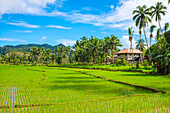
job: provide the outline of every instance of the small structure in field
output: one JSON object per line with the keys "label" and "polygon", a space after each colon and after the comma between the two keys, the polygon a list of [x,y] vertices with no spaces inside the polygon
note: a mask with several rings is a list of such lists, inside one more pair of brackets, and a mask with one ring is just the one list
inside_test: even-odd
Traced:
{"label": "small structure in field", "polygon": [[[133,61],[131,60],[138,61],[139,61],[140,55],[141,54],[143,54],[143,52],[137,49],[125,49],[121,51],[115,53],[116,55],[116,59],[123,59],[124,58],[128,61]],[[134,54],[134,59],[132,59],[133,57]],[[132,53],[133,53],[133,54],[132,55]]]}

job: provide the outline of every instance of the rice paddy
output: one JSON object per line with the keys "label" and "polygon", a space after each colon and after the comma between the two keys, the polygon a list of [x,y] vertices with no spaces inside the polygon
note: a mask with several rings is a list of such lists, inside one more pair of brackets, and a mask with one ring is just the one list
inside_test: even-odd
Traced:
{"label": "rice paddy", "polygon": [[[101,113],[105,112],[109,113],[126,112],[162,112],[166,113],[170,112],[170,93],[169,95],[170,87],[170,78],[163,76],[156,76],[145,74],[129,72],[112,72],[97,70],[75,69],[56,67],[34,66],[26,66],[0,65],[0,112],[39,112],[51,113],[54,112],[61,113],[65,112],[80,113]],[[152,91],[118,83],[116,83],[78,72],[79,71],[96,75],[106,78],[120,81],[137,85],[153,88],[168,92],[164,94],[160,93],[155,93]]]}

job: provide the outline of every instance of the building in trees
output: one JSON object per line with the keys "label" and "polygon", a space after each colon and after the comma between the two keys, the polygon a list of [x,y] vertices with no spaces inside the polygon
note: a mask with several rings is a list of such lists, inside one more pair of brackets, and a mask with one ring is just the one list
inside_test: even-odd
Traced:
{"label": "building in trees", "polygon": [[127,60],[128,61],[133,61],[131,60],[138,61],[139,61],[140,57],[140,54],[143,54],[143,52],[137,49],[125,49],[121,51],[114,53],[116,54],[115,58],[116,56],[116,59],[123,59],[123,58]]}

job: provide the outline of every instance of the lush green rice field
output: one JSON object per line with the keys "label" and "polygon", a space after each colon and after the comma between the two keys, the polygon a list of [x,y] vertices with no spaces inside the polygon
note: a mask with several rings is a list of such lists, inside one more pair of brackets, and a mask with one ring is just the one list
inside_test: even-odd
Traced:
{"label": "lush green rice field", "polygon": [[[118,72],[98,71],[94,70],[74,69],[65,68],[67,70],[62,70],[63,68],[47,67],[33,66],[18,66],[0,65],[0,112],[43,112],[48,113],[59,112],[63,113],[64,112],[73,113],[77,112],[84,113],[94,112],[95,113],[103,113],[108,112],[112,113],[123,112],[170,112],[170,94],[169,96],[170,88],[170,78],[162,76],[155,76],[137,73],[123,72]],[[75,71],[83,71],[87,73],[93,74],[120,81],[149,87],[162,90],[169,92],[165,94],[158,93],[154,93],[151,91],[146,90],[108,81],[88,75],[77,72]]]}

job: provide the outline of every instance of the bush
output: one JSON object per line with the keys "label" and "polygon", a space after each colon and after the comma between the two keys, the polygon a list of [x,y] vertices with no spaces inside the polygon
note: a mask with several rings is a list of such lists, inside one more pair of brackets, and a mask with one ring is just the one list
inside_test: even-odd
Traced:
{"label": "bush", "polygon": [[117,65],[115,64],[111,64],[112,67],[115,67]]}
{"label": "bush", "polygon": [[127,61],[124,59],[119,60],[121,59],[117,59],[116,64],[117,66],[124,65],[124,66],[127,65]]}
{"label": "bush", "polygon": [[125,66],[126,64],[127,66],[127,62],[124,58],[121,60],[121,64]]}
{"label": "bush", "polygon": [[14,61],[14,65],[19,65],[20,64],[20,60],[19,59],[15,59]]}
{"label": "bush", "polygon": [[37,61],[34,61],[32,64],[32,66],[37,66]]}
{"label": "bush", "polygon": [[148,62],[146,61],[145,61],[144,60],[143,65],[145,68],[145,70],[148,66]]}
{"label": "bush", "polygon": [[116,64],[117,66],[121,65],[121,60],[119,59],[117,59]]}

